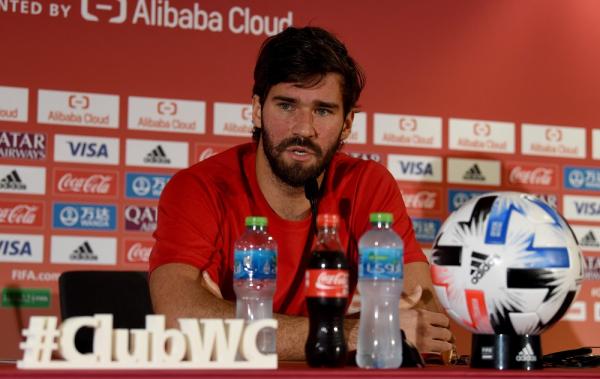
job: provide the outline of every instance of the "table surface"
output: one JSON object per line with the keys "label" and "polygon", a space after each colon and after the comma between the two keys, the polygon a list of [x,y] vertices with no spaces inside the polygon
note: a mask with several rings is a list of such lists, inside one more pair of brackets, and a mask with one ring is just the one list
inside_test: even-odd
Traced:
{"label": "table surface", "polygon": [[0,364],[0,378],[19,378],[23,379],[32,378],[38,379],[43,378],[106,378],[127,379],[150,378],[175,378],[179,379],[198,378],[234,378],[238,377],[263,379],[279,377],[286,378],[326,378],[330,379],[339,378],[349,379],[354,378],[425,378],[479,378],[483,377],[507,379],[512,378],[600,378],[600,368],[572,369],[560,369],[556,368],[531,371],[472,369],[466,366],[429,366],[423,369],[367,370],[354,367],[348,367],[340,369],[312,369],[302,362],[280,362],[278,369],[274,370],[142,370],[135,369],[131,370],[34,370],[17,369],[14,363]]}

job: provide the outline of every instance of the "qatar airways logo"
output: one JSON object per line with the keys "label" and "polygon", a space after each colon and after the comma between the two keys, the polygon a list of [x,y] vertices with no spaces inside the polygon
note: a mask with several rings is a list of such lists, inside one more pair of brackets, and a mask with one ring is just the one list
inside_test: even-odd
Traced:
{"label": "qatar airways logo", "polygon": [[374,113],[374,141],[376,145],[402,146],[424,148],[441,148],[442,134],[442,119],[438,117],[428,117],[422,116],[402,115]]}
{"label": "qatar airways logo", "polygon": [[521,144],[522,154],[529,155],[546,156],[560,158],[573,158],[584,159],[586,156],[586,129],[579,127],[564,127],[541,125],[527,124],[523,124],[521,130]]}
{"label": "qatar airways logo", "polygon": [[46,134],[40,133],[27,133],[7,131],[0,131],[0,158],[17,159],[42,160],[46,159],[47,151],[47,138]]}
{"label": "qatar airways logo", "polygon": [[154,245],[154,241],[150,240],[125,240],[125,261],[128,263],[148,263],[150,255]]}
{"label": "qatar airways logo", "polygon": [[28,98],[29,92],[27,88],[0,86],[0,121],[24,122],[28,122]]}
{"label": "qatar airways logo", "polygon": [[505,162],[504,165],[506,183],[510,185],[521,186],[557,187],[558,182],[557,177],[558,169],[558,165],[552,165],[537,163]]}
{"label": "qatar airways logo", "polygon": [[515,153],[515,123],[451,118],[449,121],[449,148],[453,150],[490,152],[499,153]]}
{"label": "qatar airways logo", "polygon": [[113,172],[83,171],[75,170],[56,169],[54,173],[54,181],[55,185],[54,192],[57,194],[75,194],[82,195],[114,197],[117,192],[117,174]]}
{"label": "qatar airways logo", "polygon": [[201,134],[205,133],[205,103],[201,101],[197,101],[173,99],[163,99],[129,96],[128,109],[128,128],[136,130],[148,130],[165,132],[186,133]]}
{"label": "qatar airways logo", "polygon": [[157,221],[157,206],[147,206],[129,205],[124,209],[125,225],[125,230],[130,231],[152,232],[156,229]]}
{"label": "qatar airways logo", "polygon": [[115,129],[118,128],[119,104],[119,96],[114,95],[46,90],[42,89],[38,91],[38,112],[37,119],[38,123],[49,124],[103,128]]}
{"label": "qatar airways logo", "polygon": [[43,214],[44,204],[41,202],[19,201],[0,201],[0,226],[20,226],[41,227],[43,224]]}
{"label": "qatar airways logo", "polygon": [[410,210],[435,211],[441,211],[441,190],[435,189],[428,190],[416,189],[411,189],[401,188],[401,191],[406,208]]}

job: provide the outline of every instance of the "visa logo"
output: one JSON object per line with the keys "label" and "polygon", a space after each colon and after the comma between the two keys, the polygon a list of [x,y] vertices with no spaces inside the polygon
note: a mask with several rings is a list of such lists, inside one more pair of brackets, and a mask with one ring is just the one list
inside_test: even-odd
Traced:
{"label": "visa logo", "polygon": [[29,241],[13,240],[0,240],[0,254],[6,256],[27,255],[32,256],[32,249]]}
{"label": "visa logo", "polygon": [[419,175],[426,176],[433,176],[433,168],[431,163],[427,162],[403,161],[399,161],[400,169],[403,174]]}
{"label": "visa logo", "polygon": [[574,203],[575,207],[577,213],[581,215],[594,216],[600,216],[600,203],[596,203],[582,202],[575,201]]}
{"label": "visa logo", "polygon": [[71,155],[81,157],[101,157],[108,158],[108,146],[104,143],[99,143],[91,142],[93,143],[83,142],[78,142],[68,141],[69,148],[71,153]]}

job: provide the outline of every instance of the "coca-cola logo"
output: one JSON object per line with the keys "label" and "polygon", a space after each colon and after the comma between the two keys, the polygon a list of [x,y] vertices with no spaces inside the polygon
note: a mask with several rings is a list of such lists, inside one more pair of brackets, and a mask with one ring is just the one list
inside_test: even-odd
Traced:
{"label": "coca-cola logo", "polygon": [[510,163],[506,163],[507,175],[507,182],[512,185],[541,186],[548,187],[556,185],[557,181],[556,174],[557,168],[552,166],[535,164]]}
{"label": "coca-cola logo", "polygon": [[477,136],[482,137],[486,137],[490,135],[491,133],[491,127],[488,123],[484,123],[478,122],[473,125],[473,133]]}
{"label": "coca-cola logo", "polygon": [[56,173],[56,192],[63,194],[105,195],[109,196],[114,196],[116,193],[116,174],[110,173],[94,173],[70,171],[60,171]]}
{"label": "coca-cola logo", "polygon": [[547,128],[545,131],[545,137],[547,141],[552,142],[560,142],[562,139],[562,132],[560,129],[556,128]]}
{"label": "coca-cola logo", "polygon": [[148,263],[149,259],[153,246],[152,241],[127,241],[126,244],[126,261],[129,263]]}
{"label": "coca-cola logo", "polygon": [[400,130],[414,132],[417,128],[417,122],[415,118],[400,118],[399,123]]}
{"label": "coca-cola logo", "polygon": [[314,286],[318,289],[325,291],[337,289],[348,285],[348,273],[343,271],[339,271],[333,274],[331,274],[325,271],[321,271],[318,276]]}
{"label": "coca-cola logo", "polygon": [[42,221],[41,212],[42,206],[37,204],[29,203],[2,202],[0,205],[0,224],[7,225],[37,226],[41,226]]}
{"label": "coca-cola logo", "polygon": [[411,191],[404,190],[402,193],[405,204],[408,209],[413,209],[434,210],[439,208],[438,206],[439,192],[433,191],[424,190],[416,191]]}

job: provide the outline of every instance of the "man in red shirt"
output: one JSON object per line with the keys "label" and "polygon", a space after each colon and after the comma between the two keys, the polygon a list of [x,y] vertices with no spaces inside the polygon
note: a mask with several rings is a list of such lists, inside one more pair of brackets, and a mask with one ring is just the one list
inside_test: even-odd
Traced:
{"label": "man in red shirt", "polygon": [[[291,28],[266,40],[262,47],[254,72],[253,104],[254,143],[237,146],[177,173],[168,183],[159,202],[158,226],[154,235],[156,242],[150,260],[150,288],[155,312],[166,315],[171,326],[180,317],[229,318],[235,315],[235,295],[232,288],[233,244],[244,231],[245,216],[266,216],[269,221],[269,232],[278,243],[277,276],[274,310],[278,322],[277,351],[281,360],[303,359],[308,326],[304,296],[303,267],[303,257],[312,247],[311,205],[305,194],[305,183],[316,180],[318,187],[317,213],[338,213],[341,219],[339,234],[351,267],[350,293],[356,289],[358,256],[357,240],[369,228],[369,213],[384,211],[394,213],[394,229],[404,240],[405,288],[415,306],[401,311],[401,326],[421,351],[445,351],[450,349],[451,334],[448,328],[448,318],[440,312],[432,291],[428,264],[418,244],[396,182],[385,168],[376,163],[352,158],[338,152],[342,143],[350,134],[357,100],[364,85],[364,76],[341,42],[323,29],[313,27]],[[345,327],[350,349],[355,347],[359,319],[346,319]]]}

